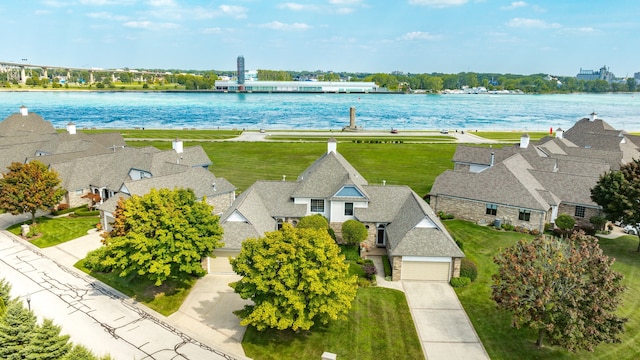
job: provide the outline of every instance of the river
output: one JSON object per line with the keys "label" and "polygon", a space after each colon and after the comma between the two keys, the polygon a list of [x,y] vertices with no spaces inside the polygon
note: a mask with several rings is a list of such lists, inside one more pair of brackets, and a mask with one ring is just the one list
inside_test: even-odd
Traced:
{"label": "river", "polygon": [[63,127],[69,122],[74,122],[79,129],[92,128],[243,129],[290,130],[337,130],[349,124],[349,108],[356,107],[356,125],[368,130],[384,130],[394,128],[400,130],[428,130],[447,129],[451,130],[546,131],[550,128],[569,128],[578,120],[594,112],[613,127],[630,131],[640,131],[640,94],[489,95],[360,94],[313,94],[205,93],[50,91],[1,91],[0,96],[0,119],[18,111],[22,104],[58,127]]}

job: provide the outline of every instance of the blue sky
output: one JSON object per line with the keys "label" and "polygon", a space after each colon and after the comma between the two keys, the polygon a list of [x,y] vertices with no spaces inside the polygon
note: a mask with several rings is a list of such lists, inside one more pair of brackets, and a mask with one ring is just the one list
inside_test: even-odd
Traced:
{"label": "blue sky", "polygon": [[523,74],[542,73],[573,76],[582,68],[596,70],[605,64],[620,78],[640,71],[640,0],[551,0],[511,1],[489,0],[268,0],[207,1],[153,0],[27,0],[0,2],[0,16],[5,24],[0,61],[23,61],[40,65],[111,68],[160,68],[233,70],[237,55],[244,55],[247,69],[348,71],[363,72],[455,73],[468,71]]}

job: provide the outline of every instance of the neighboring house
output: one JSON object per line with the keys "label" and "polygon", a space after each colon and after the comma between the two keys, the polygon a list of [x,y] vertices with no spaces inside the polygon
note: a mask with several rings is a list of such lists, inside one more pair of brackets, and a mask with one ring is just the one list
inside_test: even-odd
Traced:
{"label": "neighboring house", "polygon": [[215,251],[216,258],[212,259],[210,272],[231,272],[228,258],[237,255],[244,240],[263,236],[265,232],[277,230],[285,222],[295,225],[301,217],[316,214],[325,215],[340,241],[342,223],[347,220],[354,219],[364,223],[370,233],[365,243],[367,248],[377,248],[388,254],[393,271],[393,280],[410,279],[448,281],[453,276],[459,276],[460,260],[464,255],[427,203],[407,186],[372,185],[338,153],[336,139],[329,139],[327,152],[304,171],[295,182],[279,181],[258,181],[240,195],[221,217],[221,223],[225,231],[223,237],[224,247]]}
{"label": "neighboring house", "polygon": [[447,171],[437,177],[429,194],[430,203],[436,212],[452,213],[459,218],[480,223],[509,223],[516,226],[543,231],[545,223],[553,223],[559,214],[569,214],[575,218],[578,225],[589,226],[590,217],[602,214],[600,207],[590,199],[591,188],[596,185],[600,175],[619,168],[624,163],[640,156],[638,149],[639,138],[614,129],[594,115],[581,120],[564,133],[561,129],[556,130],[556,138],[546,137],[531,145],[527,133],[521,137],[520,144],[499,149],[459,145],[454,156],[454,170]]}
{"label": "neighboring house", "polygon": [[211,160],[200,146],[184,147],[182,141],[177,139],[173,141],[171,150],[160,150],[154,147],[133,148],[127,147],[121,135],[115,132],[96,134],[87,134],[77,131],[73,122],[67,125],[66,132],[58,133],[51,123],[36,114],[30,114],[24,105],[18,113],[12,114],[0,123],[0,165],[5,168],[13,162],[26,162],[37,159],[58,172],[61,180],[61,186],[67,191],[62,203],[74,207],[90,203],[89,199],[82,196],[92,193],[100,196],[101,218],[104,228],[108,229],[118,198],[147,194],[151,188],[192,188],[199,199],[206,198],[208,203],[214,206],[216,212],[221,213],[235,200],[235,187],[223,178],[217,178],[207,169],[211,164]]}

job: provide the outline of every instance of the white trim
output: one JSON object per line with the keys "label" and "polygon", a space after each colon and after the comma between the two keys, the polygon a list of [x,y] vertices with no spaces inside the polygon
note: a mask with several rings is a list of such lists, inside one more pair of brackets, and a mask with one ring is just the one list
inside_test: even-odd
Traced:
{"label": "white trim", "polygon": [[453,258],[449,257],[432,257],[410,256],[402,256],[402,261],[405,262],[442,262],[451,263]]}

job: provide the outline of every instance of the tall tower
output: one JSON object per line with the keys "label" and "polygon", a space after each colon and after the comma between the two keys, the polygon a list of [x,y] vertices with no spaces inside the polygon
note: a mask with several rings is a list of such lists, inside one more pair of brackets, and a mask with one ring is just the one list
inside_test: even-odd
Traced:
{"label": "tall tower", "polygon": [[237,82],[239,85],[243,85],[245,81],[245,63],[244,58],[242,55],[237,57]]}

